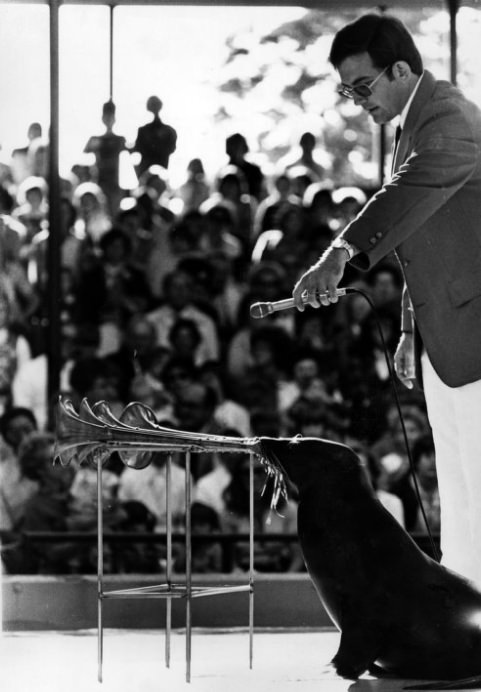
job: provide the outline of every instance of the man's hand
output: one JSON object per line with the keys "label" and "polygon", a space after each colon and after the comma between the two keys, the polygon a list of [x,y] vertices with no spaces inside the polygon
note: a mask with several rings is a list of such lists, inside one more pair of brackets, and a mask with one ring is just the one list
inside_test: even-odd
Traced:
{"label": "man's hand", "polygon": [[348,253],[342,248],[328,248],[319,261],[304,273],[295,286],[292,294],[296,308],[302,312],[306,303],[301,302],[303,295],[307,296],[307,303],[316,309],[321,305],[327,306],[331,303],[335,303],[339,300],[336,291],[337,287],[343,275],[345,266],[348,260]]}
{"label": "man's hand", "polygon": [[396,373],[400,381],[409,389],[413,389],[413,382],[416,378],[415,367],[415,360],[414,337],[413,333],[403,333],[397,348],[394,358],[394,364]]}

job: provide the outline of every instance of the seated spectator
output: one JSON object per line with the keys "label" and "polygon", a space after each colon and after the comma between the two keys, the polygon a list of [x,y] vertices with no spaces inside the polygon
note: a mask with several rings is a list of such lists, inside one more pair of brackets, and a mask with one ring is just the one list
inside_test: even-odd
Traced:
{"label": "seated spectator", "polygon": [[215,419],[222,427],[239,431],[240,435],[248,438],[251,434],[250,417],[248,410],[243,406],[226,395],[226,378],[220,363],[214,361],[210,361],[203,364],[198,371],[198,379],[214,391],[217,398],[217,404],[214,414]]}
{"label": "seated spectator", "polygon": [[[53,418],[51,408],[57,404],[57,397],[52,401],[48,401],[47,372],[48,365],[45,341],[45,333],[42,328],[39,340],[40,344],[39,353],[17,369],[12,384],[12,393],[13,405],[31,409],[37,421],[39,430],[44,431]],[[70,323],[63,323],[61,327],[61,350],[60,393],[71,393],[71,388],[69,379],[70,371],[75,360],[84,356],[91,357],[98,346],[98,333],[96,329],[87,328],[84,326],[80,329],[75,327]]]}
{"label": "seated spectator", "polygon": [[111,229],[103,235],[99,242],[101,255],[98,261],[94,260],[88,263],[79,273],[76,293],[77,311],[79,312],[78,321],[99,324],[101,338],[98,355],[106,355],[118,349],[124,324],[132,316],[149,308],[151,300],[150,290],[142,272],[135,268],[130,262],[131,243],[128,237],[118,229]]}
{"label": "seated spectator", "polygon": [[243,376],[233,381],[235,398],[249,410],[259,407],[264,407],[281,412],[286,411],[296,398],[297,388],[293,383],[290,376],[291,358],[294,343],[281,327],[267,325],[257,328],[252,332],[250,340],[250,351],[252,363]]}
{"label": "seated spectator", "polygon": [[38,487],[38,482],[25,477],[22,473],[18,457],[19,449],[23,441],[31,434],[37,430],[37,422],[31,410],[23,407],[10,407],[0,418],[0,433],[1,437],[0,458],[0,529],[15,534],[20,524],[24,514],[26,504],[29,499],[36,491]]}
{"label": "seated spectator", "polygon": [[[199,478],[194,487],[193,493],[193,497],[195,501],[214,510],[218,515],[223,512],[225,504],[223,495],[225,490],[232,480],[233,471],[246,455],[241,453],[227,452],[219,452],[213,454],[213,469],[203,476]],[[226,428],[222,430],[220,434],[232,437],[240,437],[238,430]]]}
{"label": "seated spectator", "polygon": [[252,255],[254,261],[277,261],[282,267],[284,257],[297,257],[299,268],[305,264],[308,247],[308,231],[304,209],[300,206],[291,206],[283,210],[278,217],[278,228],[261,233],[256,242]]}
{"label": "seated spectator", "polygon": [[[174,403],[175,427],[180,430],[196,433],[220,434],[222,428],[215,419],[215,412],[217,404],[216,392],[202,382],[198,380],[187,382],[182,386],[178,387],[175,394]],[[192,463],[192,475],[196,481],[211,470],[214,465],[212,452],[195,453]]]}
{"label": "seated spectator", "polygon": [[194,158],[188,163],[187,170],[187,179],[182,183],[177,192],[179,197],[183,203],[183,213],[193,210],[198,210],[200,206],[209,196],[210,192],[210,188],[206,181],[204,168],[202,162],[199,158]]}
{"label": "seated spectator", "polygon": [[[441,526],[440,500],[435,462],[435,454],[434,443],[431,434],[420,436],[413,445],[412,456],[422,503],[423,507],[429,526],[431,532],[439,535]],[[419,509],[416,523],[413,529],[414,533],[427,534],[427,527],[420,509]]]}
{"label": "seated spectator", "polygon": [[[258,534],[281,533],[295,537],[297,533],[297,503],[291,499],[280,499],[276,512],[270,509],[271,496],[265,470],[261,465],[256,463],[254,467],[254,532]],[[233,472],[231,481],[224,492],[224,509],[221,515],[222,530],[227,533],[249,534],[249,494],[250,458],[244,456]],[[297,539],[292,542],[256,541],[254,547],[254,570],[261,572],[295,572],[302,569],[303,563]],[[247,541],[240,541],[235,543],[234,554],[234,571],[247,571],[249,567],[249,547]]]}
{"label": "seated spectator", "polygon": [[340,233],[347,225],[351,221],[355,218],[367,202],[367,196],[360,188],[352,186],[353,187],[340,187],[335,189],[332,194],[334,206],[335,228],[336,235]]}
{"label": "seated spectator", "polygon": [[[34,432],[24,439],[18,451],[18,457],[22,475],[27,478],[38,483],[37,491],[27,501],[19,529],[25,532],[45,531],[67,532],[69,526],[67,521],[69,492],[72,480],[73,468],[64,468],[53,463],[55,437],[51,434]],[[75,555],[75,546],[66,542],[61,544],[55,543],[36,543],[27,538],[19,547],[17,556],[18,560],[17,570],[21,573],[60,574],[70,572],[69,560]]]}
{"label": "seated spectator", "polygon": [[249,253],[252,240],[252,231],[256,207],[255,198],[250,195],[246,179],[241,169],[233,165],[229,165],[219,171],[216,186],[216,191],[200,206],[200,211],[206,214],[215,206],[224,206],[231,212],[234,223],[231,230],[233,235],[238,238],[245,253]]}
{"label": "seated spectator", "polygon": [[21,334],[13,318],[11,306],[7,297],[0,289],[0,415],[11,405],[12,399],[12,383],[17,369],[21,367],[30,360],[32,355],[29,343],[25,337]]}
{"label": "seated spectator", "polygon": [[[68,509],[68,521],[69,529],[75,531],[91,531],[97,529],[97,468],[89,465],[83,465],[75,470],[70,490]],[[103,518],[104,525],[107,529],[117,525],[122,518],[118,508],[117,495],[119,480],[119,476],[107,467],[102,472],[102,496]]]}
{"label": "seated spectator", "polygon": [[[155,517],[155,531],[163,533],[166,529],[166,499],[167,495],[166,476],[167,453],[155,452],[152,456],[152,462],[145,468],[140,471],[133,468],[126,468],[120,478],[118,493],[118,499],[123,503],[133,501],[142,503]],[[174,462],[171,468],[171,506],[173,527],[175,531],[183,531],[185,524],[185,495],[186,471]]]}
{"label": "seated spectator", "polygon": [[219,344],[216,326],[213,320],[204,312],[197,307],[194,302],[193,286],[191,277],[185,271],[175,271],[166,277],[164,283],[164,301],[161,306],[147,313],[147,318],[155,325],[157,332],[157,344],[166,348],[170,347],[168,336],[171,328],[178,318],[192,319],[196,324],[202,337],[198,357],[204,360],[217,360],[219,356]]}
{"label": "seated spectator", "polygon": [[93,247],[97,247],[101,237],[111,228],[112,224],[111,218],[107,209],[106,199],[101,189],[96,183],[90,182],[84,182],[77,186],[74,192],[73,201],[78,217],[75,226],[76,231],[88,240]]}
{"label": "seated spectator", "polygon": [[233,211],[228,207],[220,203],[212,206],[204,213],[205,225],[205,233],[202,238],[201,243],[201,248],[205,253],[217,252],[221,252],[231,259],[239,258],[243,252],[243,245],[235,233],[235,219]]}
{"label": "seated spectator", "polygon": [[371,452],[368,446],[355,436],[351,435],[349,429],[344,437],[343,442],[353,450],[358,456],[365,469],[368,478],[375,492],[378,499],[381,503],[394,517],[403,528],[405,528],[404,513],[404,508],[402,502],[399,497],[388,491],[379,487],[379,477],[381,473],[379,463]]}
{"label": "seated spectator", "polygon": [[171,351],[179,357],[192,360],[197,366],[200,365],[198,352],[202,339],[199,329],[193,320],[180,318],[174,323],[169,332],[169,339]]}
{"label": "seated spectator", "polygon": [[[141,375],[147,376],[155,380],[160,384],[152,369],[154,358],[159,355],[155,326],[142,314],[134,314],[128,321],[122,335],[120,347],[115,351],[106,356],[108,363],[113,364],[120,374],[120,397],[127,401],[134,377]],[[167,356],[171,351],[165,350]]]}
{"label": "seated spectator", "polygon": [[[211,507],[205,505],[200,502],[194,501],[191,507],[191,523],[192,545],[191,562],[192,572],[200,574],[207,574],[218,573],[222,571],[222,547],[220,543],[215,541],[215,534],[220,534],[221,530],[219,517],[216,511]],[[178,572],[185,572],[185,554],[181,553],[177,558],[175,564],[175,570]],[[199,540],[198,535],[205,537],[206,534],[213,535],[214,540]]]}
{"label": "seated spectator", "polygon": [[[160,569],[158,549],[154,543],[134,540],[120,544],[117,549],[116,572],[120,574],[128,574],[133,573],[147,574],[158,573]],[[133,500],[122,503],[121,507],[123,518],[116,524],[116,530],[124,532],[144,534],[154,532],[157,520],[155,515],[141,502]]]}
{"label": "seated spectator", "polygon": [[104,401],[108,403],[109,407],[115,416],[120,416],[127,402],[123,402],[120,398],[120,373],[107,359],[95,357],[84,357],[76,360],[72,365],[69,378],[72,402],[77,411],[82,400],[86,398],[91,406],[97,402]]}
{"label": "seated spectator", "polygon": [[253,228],[253,240],[257,239],[262,232],[279,228],[279,216],[287,209],[300,206],[300,202],[298,198],[291,193],[291,181],[288,173],[282,173],[275,178],[272,192],[260,202],[256,211]]}
{"label": "seated spectator", "polygon": [[[406,530],[413,531],[417,521],[418,505],[411,478],[411,471],[401,422],[397,419],[387,433],[384,439],[384,444],[377,443],[372,449],[380,470],[378,481],[378,487],[398,496],[403,504]],[[409,415],[406,411],[403,417],[407,438],[407,442],[412,448],[417,440],[424,432],[417,417]]]}
{"label": "seated spectator", "polygon": [[376,308],[383,308],[398,310],[401,303],[401,297],[403,285],[402,274],[399,268],[390,262],[381,262],[374,267],[368,272],[366,277],[367,283],[371,297]]}
{"label": "seated spectator", "polygon": [[47,220],[48,213],[47,192],[47,185],[45,180],[41,177],[31,176],[24,180],[20,185],[17,192],[17,200],[18,206],[12,211],[12,216],[23,224],[27,231],[26,237],[24,243],[29,244],[34,236],[41,231]]}

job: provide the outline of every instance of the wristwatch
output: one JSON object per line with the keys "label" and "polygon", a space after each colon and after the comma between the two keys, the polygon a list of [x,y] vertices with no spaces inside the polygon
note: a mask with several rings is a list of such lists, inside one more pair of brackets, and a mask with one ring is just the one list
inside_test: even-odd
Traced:
{"label": "wristwatch", "polygon": [[333,241],[331,244],[331,248],[340,249],[344,249],[348,254],[348,260],[350,261],[358,252],[357,248],[343,238],[338,236]]}

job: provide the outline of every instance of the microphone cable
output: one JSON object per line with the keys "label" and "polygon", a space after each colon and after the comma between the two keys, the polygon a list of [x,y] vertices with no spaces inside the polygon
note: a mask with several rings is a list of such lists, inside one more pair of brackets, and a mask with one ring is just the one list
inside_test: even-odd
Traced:
{"label": "microphone cable", "polygon": [[363,297],[369,305],[375,318],[376,325],[381,341],[384,356],[387,366],[389,374],[390,382],[401,426],[412,478],[414,484],[415,492],[429,539],[433,556],[435,560],[439,563],[441,559],[438,549],[434,541],[428,519],[423,505],[413,460],[408,439],[398,391],[396,383],[396,377],[382,329],[379,317],[374,303],[369,295],[364,291],[360,289],[352,287],[345,288],[347,294],[357,293]]}

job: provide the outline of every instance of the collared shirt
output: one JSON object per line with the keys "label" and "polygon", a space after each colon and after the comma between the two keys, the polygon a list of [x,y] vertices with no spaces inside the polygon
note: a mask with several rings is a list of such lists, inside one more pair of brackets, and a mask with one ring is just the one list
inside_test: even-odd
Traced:
{"label": "collared shirt", "polygon": [[418,79],[416,84],[399,116],[399,127],[404,128],[405,123],[409,109],[416,93],[419,87],[424,71]]}

